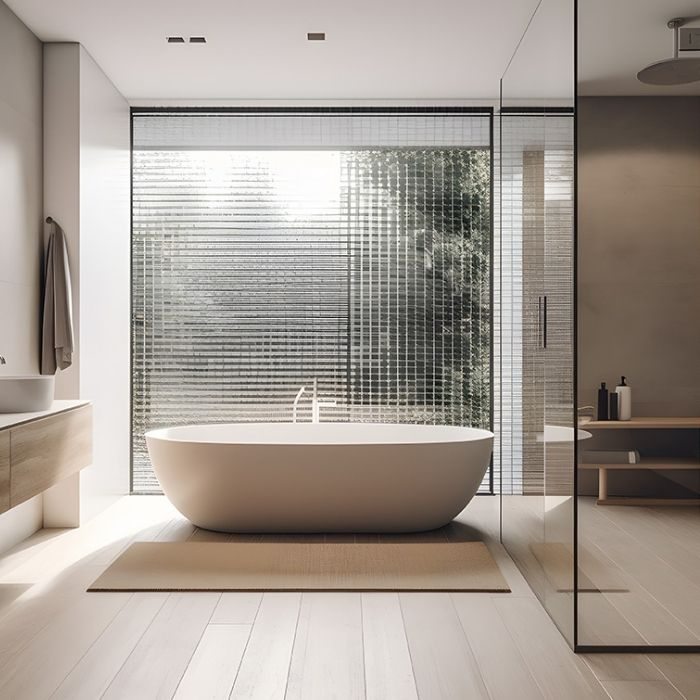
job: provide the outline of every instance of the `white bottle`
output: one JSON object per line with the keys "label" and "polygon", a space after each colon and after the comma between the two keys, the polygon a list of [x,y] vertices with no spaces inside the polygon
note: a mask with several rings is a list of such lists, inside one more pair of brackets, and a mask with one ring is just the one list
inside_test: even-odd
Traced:
{"label": "white bottle", "polygon": [[626,377],[622,375],[620,384],[614,389],[618,396],[618,412],[620,421],[627,421],[631,419],[631,388],[626,383]]}

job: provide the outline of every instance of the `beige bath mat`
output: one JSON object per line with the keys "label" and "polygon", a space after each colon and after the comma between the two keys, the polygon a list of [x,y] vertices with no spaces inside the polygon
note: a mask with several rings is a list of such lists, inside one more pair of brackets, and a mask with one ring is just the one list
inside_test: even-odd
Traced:
{"label": "beige bath mat", "polygon": [[[573,551],[569,545],[559,542],[530,544],[530,548],[543,570],[550,584],[559,592],[573,592]],[[621,580],[613,571],[586,549],[581,547],[579,551],[579,565],[578,590],[584,592],[625,592],[629,591]]]}
{"label": "beige bath mat", "polygon": [[449,543],[265,543],[157,542],[139,542],[131,545],[87,590],[94,591],[328,591],[333,590],[386,591],[482,591],[509,592],[509,587],[484,542]]}

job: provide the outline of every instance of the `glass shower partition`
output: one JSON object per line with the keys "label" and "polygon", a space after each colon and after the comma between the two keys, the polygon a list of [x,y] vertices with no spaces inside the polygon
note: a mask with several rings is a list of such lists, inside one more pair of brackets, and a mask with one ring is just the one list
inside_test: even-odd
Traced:
{"label": "glass shower partition", "polygon": [[700,667],[676,652],[700,652],[700,375],[697,360],[700,343],[698,319],[700,240],[700,212],[698,204],[700,81],[679,85],[644,85],[636,79],[637,72],[657,57],[672,35],[667,26],[671,4],[663,0],[644,3],[649,14],[625,15],[625,36],[645,38],[635,44],[634,61],[609,28],[615,21],[600,22],[600,4],[591,0],[578,1],[577,170],[578,196],[578,406],[596,403],[601,381],[614,388],[624,373],[632,397],[630,413],[621,420],[580,421],[591,437],[578,442],[577,531],[580,570],[577,597],[577,645],[582,651],[653,654],[654,665],[688,697],[699,697]]}
{"label": "glass shower partition", "polygon": [[498,264],[499,269],[501,328],[509,330],[501,334],[500,360],[502,413],[500,419],[502,450],[502,540],[545,608],[569,642],[574,645],[575,594],[574,483],[575,411],[574,400],[574,138],[573,2],[543,0],[535,11],[502,79],[499,127],[500,221]]}

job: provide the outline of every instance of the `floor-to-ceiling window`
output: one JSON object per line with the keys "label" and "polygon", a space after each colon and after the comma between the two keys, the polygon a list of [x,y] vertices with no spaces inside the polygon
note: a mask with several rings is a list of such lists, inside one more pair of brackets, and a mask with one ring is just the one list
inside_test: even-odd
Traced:
{"label": "floor-to-ceiling window", "polygon": [[297,419],[311,420],[309,396],[314,384],[324,404],[320,420],[462,424],[488,428],[492,422],[492,317],[491,115],[468,110],[418,113],[327,112],[323,113],[187,113],[135,112],[133,121],[132,350],[133,491],[158,491],[145,446],[144,431],[161,426],[203,422],[292,421],[294,400],[301,386],[309,388],[298,403]]}

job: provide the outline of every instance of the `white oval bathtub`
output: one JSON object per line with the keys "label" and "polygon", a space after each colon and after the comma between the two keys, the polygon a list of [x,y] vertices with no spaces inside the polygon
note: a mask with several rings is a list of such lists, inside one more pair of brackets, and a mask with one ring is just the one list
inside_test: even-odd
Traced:
{"label": "white oval bathtub", "polygon": [[182,514],[199,527],[228,532],[407,532],[433,529],[447,524],[465,507],[477,491],[489,464],[494,436],[488,431],[466,427],[347,423],[256,423],[182,426],[151,431],[145,434],[150,457],[164,493]]}

